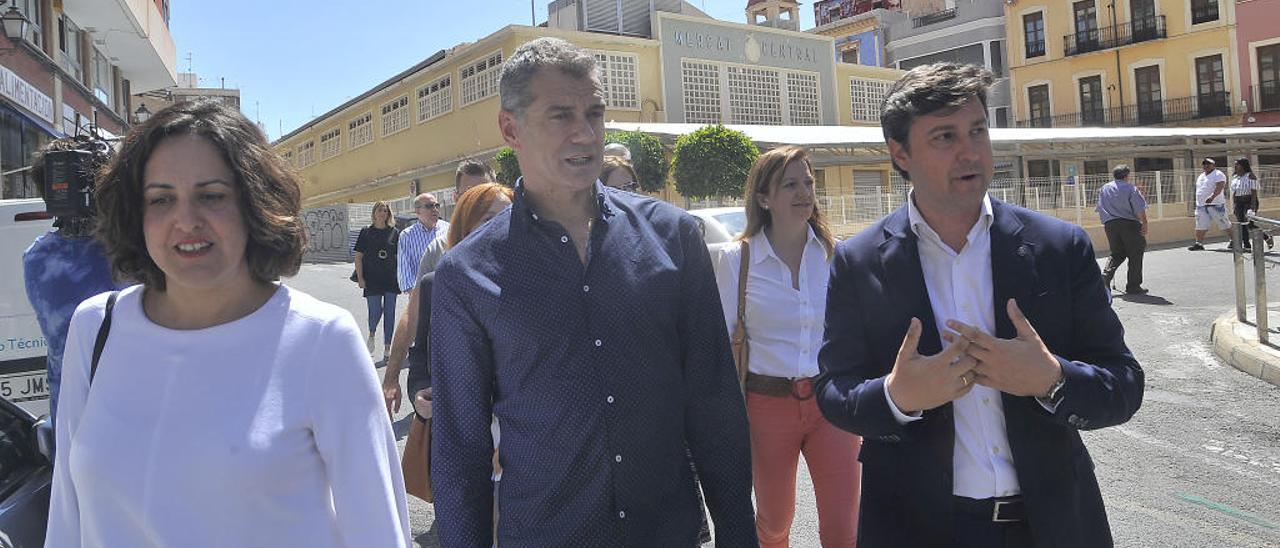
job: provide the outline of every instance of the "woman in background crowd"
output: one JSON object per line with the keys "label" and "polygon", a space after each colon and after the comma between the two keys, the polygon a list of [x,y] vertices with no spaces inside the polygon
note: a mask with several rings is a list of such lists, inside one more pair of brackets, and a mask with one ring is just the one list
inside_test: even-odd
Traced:
{"label": "woman in background crowd", "polygon": [[97,233],[118,276],[141,284],[91,298],[76,310],[68,335],[46,547],[212,546],[406,547],[412,544],[394,434],[380,403],[376,378],[358,326],[347,312],[278,282],[298,272],[304,247],[298,178],[272,150],[260,131],[238,111],[208,100],[167,107],[131,131],[98,183],[96,196],[100,214]]}
{"label": "woman in background crowd", "polygon": [[395,320],[396,302],[399,291],[397,273],[397,253],[398,231],[391,223],[391,211],[386,203],[379,201],[373,205],[371,225],[361,229],[354,247],[357,282],[362,289],[368,308],[368,335],[366,344],[372,356],[377,327],[380,319],[384,321],[384,357],[389,355]]}
{"label": "woman in background crowd", "polygon": [[[1234,214],[1238,222],[1247,223],[1240,227],[1243,250],[1251,250],[1250,230],[1258,228],[1255,223],[1249,222],[1246,215],[1248,211],[1258,212],[1260,205],[1260,193],[1261,185],[1251,169],[1251,164],[1248,158],[1240,157],[1234,163],[1230,185]],[[1262,234],[1268,249],[1273,247],[1274,241],[1271,235],[1263,231]]]}
{"label": "woman in background crowd", "polygon": [[[819,535],[824,548],[854,546],[859,498],[859,438],[830,424],[822,415],[814,398],[814,378],[819,372],[817,358],[822,341],[830,261],[835,241],[817,204],[812,171],[805,149],[785,145],[759,156],[748,176],[745,194],[747,225],[738,242],[723,244],[714,253],[717,280],[729,332],[733,333],[739,322],[739,296],[745,295],[745,324],[748,353],[745,375],[745,392],[751,435],[753,479],[757,509],[757,530],[762,548],[787,547],[796,503],[796,475],[799,456],[803,452],[812,478],[819,517]],[[739,285],[742,268],[746,268],[746,288]]]}
{"label": "woman in background crowd", "polygon": [[603,160],[603,166],[600,180],[604,185],[632,192],[639,192],[638,174],[628,160],[617,156],[606,156]]}

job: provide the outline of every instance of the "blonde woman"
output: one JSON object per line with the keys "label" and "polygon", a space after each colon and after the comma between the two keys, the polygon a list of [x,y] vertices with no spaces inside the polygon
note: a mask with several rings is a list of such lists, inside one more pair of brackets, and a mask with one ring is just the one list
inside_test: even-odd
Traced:
{"label": "blonde woman", "polygon": [[397,274],[397,257],[398,231],[391,221],[391,211],[386,203],[379,201],[373,205],[371,225],[361,229],[354,247],[355,253],[355,271],[359,287],[363,289],[363,295],[366,299],[368,310],[368,337],[366,343],[370,353],[374,348],[376,331],[380,320],[384,319],[384,356],[389,356],[392,338],[397,297],[399,293]]}
{"label": "blonde woman", "polygon": [[[739,322],[739,295],[745,295],[745,325],[749,349],[744,384],[751,436],[753,477],[757,506],[756,526],[761,548],[786,547],[795,510],[797,465],[802,452],[811,472],[818,510],[820,539],[824,547],[849,547],[855,544],[859,491],[858,437],[834,426],[822,416],[814,398],[814,378],[818,373],[818,354],[822,341],[830,260],[835,242],[817,204],[809,157],[803,148],[786,146],[761,154],[749,174],[745,194],[747,226],[737,242],[725,244],[715,251],[717,280],[729,333],[733,333]],[[738,285],[743,266],[747,268],[745,291]]]}

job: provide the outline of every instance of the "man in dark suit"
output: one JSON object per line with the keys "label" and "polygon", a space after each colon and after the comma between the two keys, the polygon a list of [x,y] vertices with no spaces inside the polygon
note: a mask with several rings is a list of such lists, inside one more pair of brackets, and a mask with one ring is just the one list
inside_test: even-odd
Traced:
{"label": "man in dark suit", "polygon": [[859,547],[1105,547],[1113,544],[1091,459],[1077,431],[1122,424],[1140,408],[1144,373],[1124,343],[1122,326],[1110,306],[1089,238],[1079,227],[990,198],[986,193],[994,171],[987,126],[986,93],[993,76],[981,67],[942,63],[915,68],[892,86],[880,117],[894,167],[913,184],[909,203],[836,248],[828,297],[826,338],[819,360],[822,372],[816,391],[823,414],[834,424],[864,437]]}

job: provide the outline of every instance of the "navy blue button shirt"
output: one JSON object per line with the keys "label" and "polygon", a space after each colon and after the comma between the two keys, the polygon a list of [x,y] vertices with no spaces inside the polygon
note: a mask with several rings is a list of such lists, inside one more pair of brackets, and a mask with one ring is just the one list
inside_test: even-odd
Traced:
{"label": "navy blue button shirt", "polygon": [[538,218],[518,183],[513,204],[447,253],[436,271],[432,294],[431,351],[434,397],[432,476],[440,539],[444,547],[490,547],[493,511],[491,414],[497,416],[501,428],[498,539],[502,546],[606,547],[611,546],[695,546],[700,518],[685,448],[690,448],[715,526],[717,546],[757,546],[751,492],[750,451],[745,406],[738,385],[710,259],[694,218],[666,203],[596,184],[600,214],[593,224],[586,267],[564,227]]}

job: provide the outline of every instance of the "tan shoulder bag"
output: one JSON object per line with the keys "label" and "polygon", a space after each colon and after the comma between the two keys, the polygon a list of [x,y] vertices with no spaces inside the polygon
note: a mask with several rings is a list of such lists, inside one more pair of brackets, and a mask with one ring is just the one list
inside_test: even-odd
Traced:
{"label": "tan shoulder bag", "polygon": [[745,323],[746,317],[746,294],[750,253],[749,242],[744,240],[741,245],[741,262],[738,280],[737,322],[731,337],[732,352],[736,366],[740,389],[744,388],[746,374],[748,369],[749,347]]}

